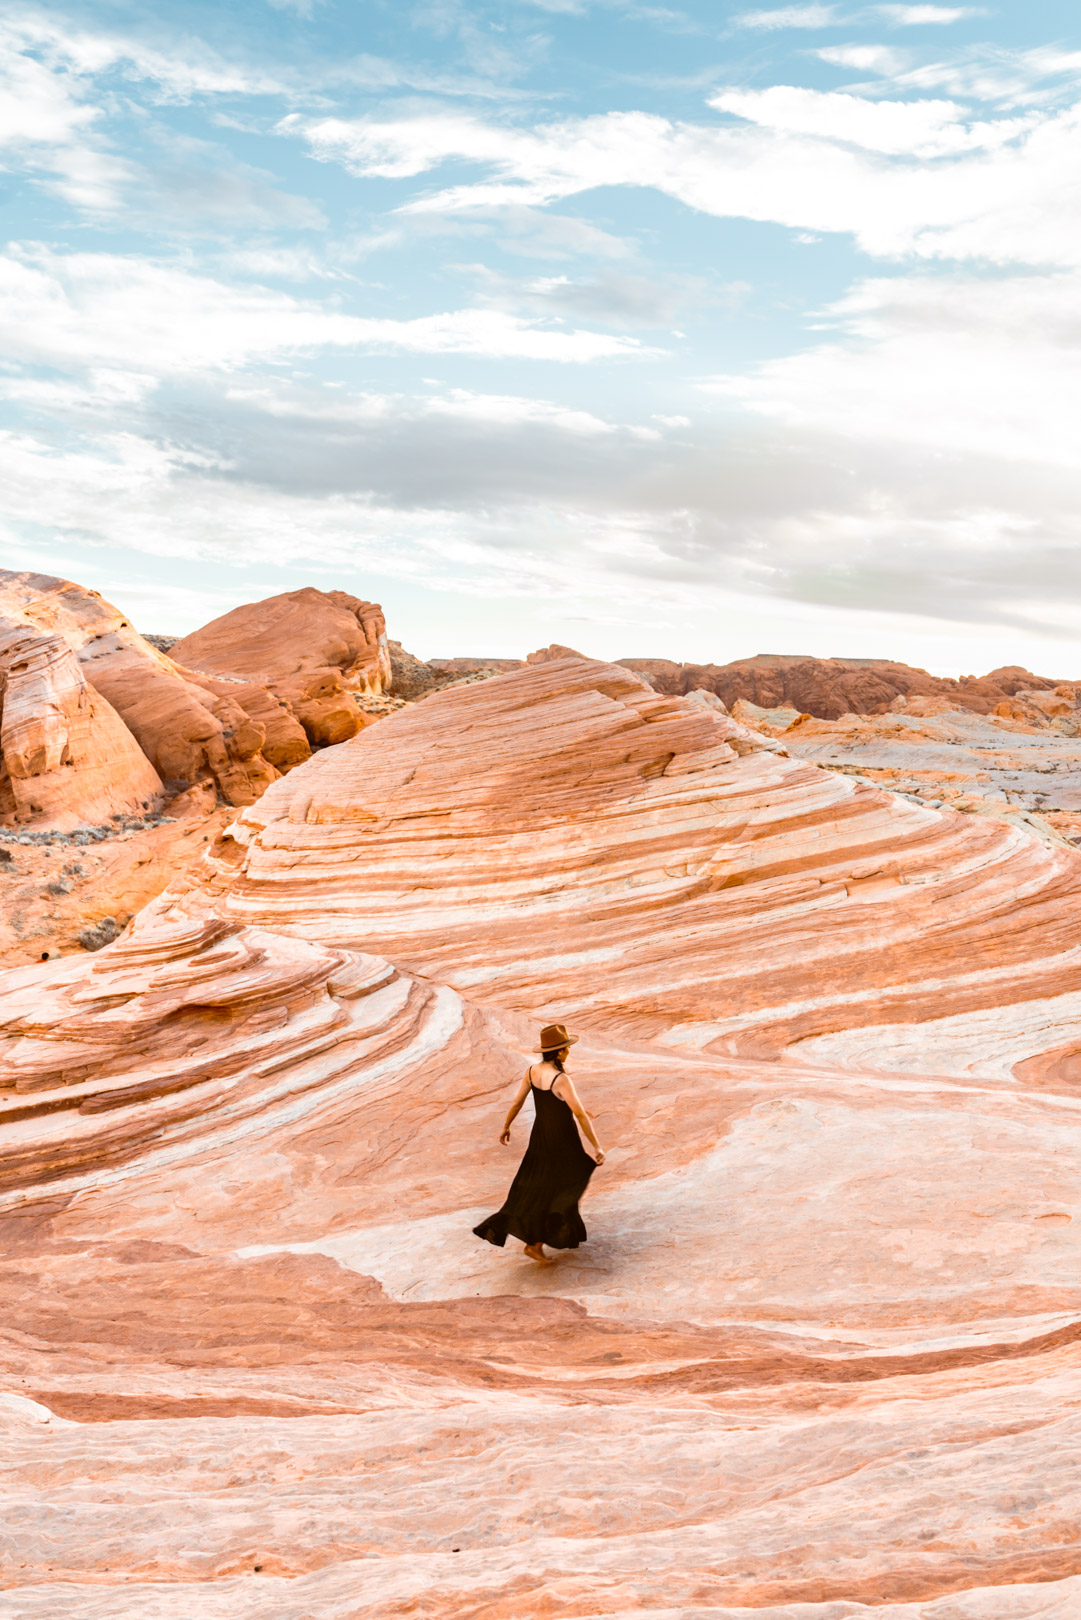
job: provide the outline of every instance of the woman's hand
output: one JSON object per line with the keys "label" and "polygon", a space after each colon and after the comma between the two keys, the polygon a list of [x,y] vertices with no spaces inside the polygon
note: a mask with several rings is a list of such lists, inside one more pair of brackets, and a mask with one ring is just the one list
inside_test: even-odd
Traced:
{"label": "woman's hand", "polygon": [[510,1145],[511,1135],[509,1127],[506,1127],[502,1132],[499,1139],[502,1145]]}
{"label": "woman's hand", "polygon": [[597,1148],[594,1155],[596,1164],[599,1166],[604,1165],[606,1156],[603,1150],[599,1148]]}

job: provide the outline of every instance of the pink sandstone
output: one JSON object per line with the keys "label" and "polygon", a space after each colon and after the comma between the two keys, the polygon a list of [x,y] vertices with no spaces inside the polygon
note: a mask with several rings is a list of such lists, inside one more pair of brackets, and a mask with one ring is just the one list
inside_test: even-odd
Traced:
{"label": "pink sandstone", "polygon": [[[0,993],[0,1411],[9,1484],[2,1619],[319,1620],[749,1617],[759,1620],[1070,1620],[1081,1611],[1081,1327],[1081,948],[1081,854],[1004,822],[929,808],[794,757],[706,702],[657,695],[620,667],[559,656],[406,708],[276,780],[115,943],[96,955],[12,971]],[[550,1015],[577,1026],[574,1066],[610,1155],[584,1206],[591,1242],[544,1271],[478,1244],[469,1227],[502,1196],[514,1159],[495,1140],[509,1090]]]}

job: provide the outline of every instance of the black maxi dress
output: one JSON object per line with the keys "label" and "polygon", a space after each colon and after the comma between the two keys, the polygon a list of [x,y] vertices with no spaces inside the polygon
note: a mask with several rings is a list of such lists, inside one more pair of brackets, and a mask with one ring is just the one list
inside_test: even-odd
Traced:
{"label": "black maxi dress", "polygon": [[528,1245],[545,1244],[554,1249],[576,1249],[588,1236],[577,1205],[596,1167],[593,1159],[583,1148],[571,1108],[552,1091],[538,1088],[530,1082],[536,1115],[527,1149],[502,1208],[473,1229],[476,1235],[501,1248],[509,1233]]}

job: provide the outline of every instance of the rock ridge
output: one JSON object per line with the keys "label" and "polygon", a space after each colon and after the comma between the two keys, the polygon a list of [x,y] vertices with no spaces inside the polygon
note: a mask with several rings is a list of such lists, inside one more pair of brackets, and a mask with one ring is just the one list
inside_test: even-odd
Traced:
{"label": "rock ridge", "polygon": [[1071,707],[1075,707],[1081,682],[1063,682],[1035,675],[1019,667],[1001,667],[984,676],[936,677],[923,670],[888,660],[802,657],[798,655],[760,655],[723,665],[680,663],[659,659],[625,658],[618,662],[648,678],[657,691],[683,695],[697,688],[714,692],[730,708],[741,698],[763,709],[790,708],[832,721],[850,713],[877,715],[885,712],[900,698],[944,698],[955,705],[984,715],[993,712],[998,705],[1008,704],[1020,693],[1050,693],[1062,685],[1072,697]]}

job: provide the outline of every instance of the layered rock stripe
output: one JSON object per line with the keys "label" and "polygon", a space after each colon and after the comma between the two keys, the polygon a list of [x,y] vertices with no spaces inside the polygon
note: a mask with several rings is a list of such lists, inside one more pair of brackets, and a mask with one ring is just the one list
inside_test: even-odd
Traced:
{"label": "layered rock stripe", "polygon": [[[408,707],[278,779],[118,941],[93,957],[17,970],[0,996],[3,1354],[10,1481],[1,1616],[333,1617],[754,1616],[830,1620],[873,1612],[900,1620],[1064,1620],[1081,1606],[1079,1115],[1081,854],[1007,823],[931,809],[798,759],[707,704],[653,693],[623,668],[559,657]],[[577,1027],[574,1070],[610,1155],[583,1205],[591,1242],[547,1270],[478,1243],[469,1227],[500,1200],[514,1163],[495,1138],[539,1024],[558,1017]]]}

